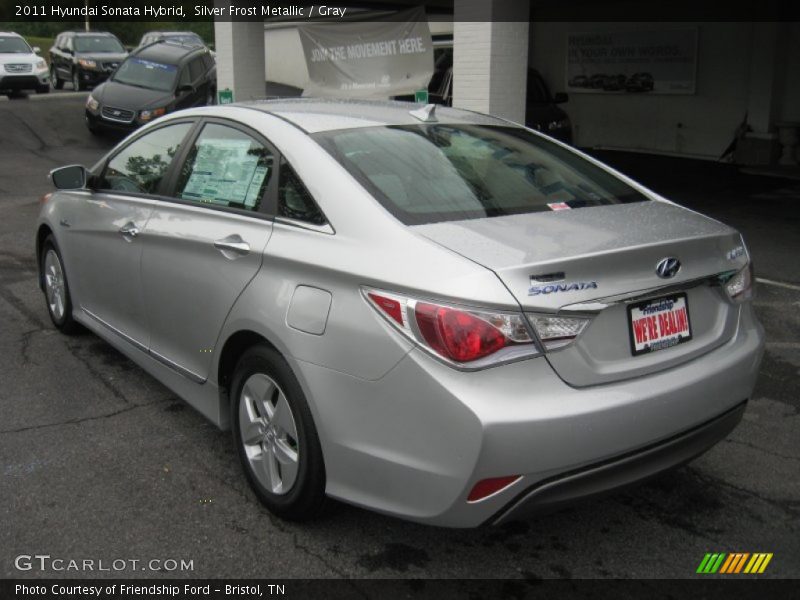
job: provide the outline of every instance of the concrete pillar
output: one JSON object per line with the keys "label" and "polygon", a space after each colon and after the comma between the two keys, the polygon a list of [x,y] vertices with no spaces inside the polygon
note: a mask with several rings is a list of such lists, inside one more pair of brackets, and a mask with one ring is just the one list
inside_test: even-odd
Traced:
{"label": "concrete pillar", "polygon": [[454,0],[454,29],[453,106],[489,113],[524,124],[528,55],[529,27],[529,3],[516,0]]}
{"label": "concrete pillar", "polygon": [[748,122],[756,133],[766,133],[770,131],[777,115],[779,92],[784,74],[782,69],[784,58],[780,53],[785,26],[781,24],[772,22],[758,22],[753,24],[753,35],[750,55],[749,76],[748,107]]}
{"label": "concrete pillar", "polygon": [[251,100],[265,97],[265,54],[264,25],[263,21],[236,22],[215,20],[215,44],[217,67],[217,90],[233,89],[235,101]]}

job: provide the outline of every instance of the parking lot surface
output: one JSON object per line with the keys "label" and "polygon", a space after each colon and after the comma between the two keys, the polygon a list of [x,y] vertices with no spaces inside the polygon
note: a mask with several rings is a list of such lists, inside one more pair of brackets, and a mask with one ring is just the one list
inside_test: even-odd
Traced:
{"label": "parking lot surface", "polygon": [[52,188],[45,176],[54,167],[75,162],[90,166],[118,140],[90,136],[83,123],[84,93],[0,101],[0,388],[0,576],[159,576],[158,572],[129,568],[121,572],[17,571],[13,560],[21,554],[45,554],[66,559],[192,560],[193,570],[168,573],[178,577],[324,577],[519,578],[530,581],[552,577],[691,578],[706,552],[770,552],[775,554],[764,577],[800,577],[800,377],[800,271],[796,258],[800,253],[800,182],[741,175],[727,165],[606,153],[601,156],[676,201],[725,221],[745,232],[759,275],[757,310],[767,332],[767,348],[758,385],[741,425],[723,442],[691,464],[638,487],[550,515],[497,528],[447,530],[416,525],[339,504],[322,520],[300,525],[281,522],[260,506],[244,482],[231,440],[122,355],[91,333],[65,338],[52,328],[37,281],[33,241],[39,196]]}

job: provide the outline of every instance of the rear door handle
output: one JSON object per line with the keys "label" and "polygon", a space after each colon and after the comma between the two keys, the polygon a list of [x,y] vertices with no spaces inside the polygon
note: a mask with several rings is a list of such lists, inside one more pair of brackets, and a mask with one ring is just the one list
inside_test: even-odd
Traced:
{"label": "rear door handle", "polygon": [[227,252],[233,253],[239,255],[247,255],[250,251],[250,245],[246,242],[236,233],[225,238],[214,241],[214,247],[221,251],[224,255]]}
{"label": "rear door handle", "polygon": [[127,238],[135,238],[140,232],[137,226],[132,222],[128,222],[122,227],[118,230],[120,234]]}

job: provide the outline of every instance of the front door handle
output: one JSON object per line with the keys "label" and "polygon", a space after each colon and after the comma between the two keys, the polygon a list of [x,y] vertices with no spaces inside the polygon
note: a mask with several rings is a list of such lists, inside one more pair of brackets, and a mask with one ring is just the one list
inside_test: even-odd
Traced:
{"label": "front door handle", "polygon": [[122,227],[117,231],[122,235],[127,238],[134,238],[138,235],[140,231],[136,225],[132,222],[128,222]]}
{"label": "front door handle", "polygon": [[214,241],[214,247],[221,251],[225,256],[226,253],[231,253],[244,256],[250,253],[250,245],[246,242],[236,233],[225,238]]}

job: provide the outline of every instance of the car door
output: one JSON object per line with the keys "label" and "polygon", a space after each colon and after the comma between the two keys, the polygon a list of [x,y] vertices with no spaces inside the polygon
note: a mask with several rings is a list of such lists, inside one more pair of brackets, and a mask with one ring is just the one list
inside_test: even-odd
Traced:
{"label": "car door", "polygon": [[142,260],[143,288],[146,308],[151,328],[150,352],[153,356],[194,381],[202,383],[208,376],[213,350],[224,322],[236,299],[260,268],[263,251],[272,233],[272,218],[265,212],[268,196],[275,193],[274,169],[277,153],[268,142],[253,132],[229,121],[206,119],[195,135],[194,141],[187,143],[179,164],[172,176],[172,200],[159,200],[148,222]]}
{"label": "car door", "polygon": [[193,127],[193,121],[187,120],[157,128],[137,137],[114,154],[105,164],[95,180],[92,191],[68,221],[70,253],[74,256],[77,296],[80,307],[92,318],[123,336],[144,350],[149,344],[149,332],[143,299],[141,276],[142,236],[174,157],[179,150],[183,139]]}
{"label": "car door", "polygon": [[65,36],[59,59],[59,71],[63,79],[70,80],[72,75],[72,71],[74,52],[73,36],[68,35]]}

